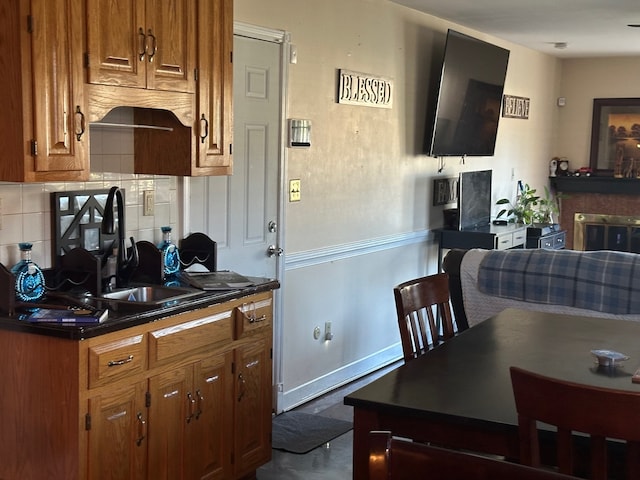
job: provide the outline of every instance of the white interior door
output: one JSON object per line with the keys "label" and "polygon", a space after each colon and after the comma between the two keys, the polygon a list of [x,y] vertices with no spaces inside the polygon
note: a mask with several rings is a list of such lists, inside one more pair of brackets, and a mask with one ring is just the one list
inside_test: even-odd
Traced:
{"label": "white interior door", "polygon": [[245,275],[273,278],[277,278],[277,262],[279,257],[268,253],[270,245],[279,248],[278,190],[281,143],[280,137],[281,111],[280,71],[281,67],[281,44],[234,35],[234,114],[233,175],[226,177],[208,177],[204,180],[194,179],[191,183],[190,205],[193,230],[205,231],[217,244],[219,270],[232,270]]}

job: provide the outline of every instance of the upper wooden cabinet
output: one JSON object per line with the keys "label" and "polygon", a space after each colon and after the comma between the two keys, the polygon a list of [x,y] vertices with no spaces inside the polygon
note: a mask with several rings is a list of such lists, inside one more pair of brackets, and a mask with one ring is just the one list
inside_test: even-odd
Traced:
{"label": "upper wooden cabinet", "polygon": [[87,180],[89,175],[88,142],[82,59],[83,37],[82,19],[84,15],[82,0],[22,0],[3,3],[0,14],[0,98],[2,109],[0,116],[0,149],[4,155],[0,165],[0,180],[21,182],[38,181]]}
{"label": "upper wooden cabinet", "polygon": [[195,14],[195,2],[191,0],[87,0],[87,77],[89,83],[97,84],[191,93],[195,92],[195,51],[196,45]]}
{"label": "upper wooden cabinet", "polygon": [[185,128],[177,123],[171,114],[165,110],[138,110],[135,115],[136,123],[150,124],[173,128],[171,136],[161,131],[145,130],[136,131],[135,150],[135,173],[144,173],[185,176],[228,175],[232,173],[232,155],[233,99],[232,95],[233,71],[232,59],[233,41],[233,0],[202,0],[197,3],[197,77],[195,118],[192,128]]}
{"label": "upper wooden cabinet", "polygon": [[199,81],[198,86],[198,106],[197,117],[199,128],[198,152],[195,167],[196,171],[206,175],[232,173],[232,137],[233,115],[232,103],[233,67],[232,62],[233,40],[233,0],[213,0],[199,3],[199,15],[200,23],[198,31],[200,45],[209,45],[210,49],[202,50],[198,58]]}

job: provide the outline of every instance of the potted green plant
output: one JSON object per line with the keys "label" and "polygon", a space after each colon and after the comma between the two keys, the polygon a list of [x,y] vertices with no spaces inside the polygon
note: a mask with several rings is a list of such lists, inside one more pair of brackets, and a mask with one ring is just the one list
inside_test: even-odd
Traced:
{"label": "potted green plant", "polygon": [[544,188],[545,192],[544,197],[537,195],[537,190],[532,188],[526,183],[520,190],[519,194],[514,201],[504,198],[497,201],[496,205],[504,205],[508,206],[499,211],[497,218],[507,215],[509,222],[527,225],[540,224],[555,224],[559,214],[559,207],[558,200],[565,197],[561,193],[553,196],[546,185]]}
{"label": "potted green plant", "polygon": [[496,218],[500,218],[505,214],[509,222],[527,225],[530,225],[536,221],[537,217],[537,208],[540,198],[536,193],[536,189],[532,188],[527,184],[519,187],[520,191],[513,203],[510,199],[502,198],[495,203],[498,205],[505,205],[505,207],[499,211]]}
{"label": "potted green plant", "polygon": [[556,197],[552,196],[548,188],[544,186],[545,196],[538,200],[538,209],[535,222],[545,224],[553,224],[557,223],[559,212],[558,198],[563,198],[563,194],[556,194]]}

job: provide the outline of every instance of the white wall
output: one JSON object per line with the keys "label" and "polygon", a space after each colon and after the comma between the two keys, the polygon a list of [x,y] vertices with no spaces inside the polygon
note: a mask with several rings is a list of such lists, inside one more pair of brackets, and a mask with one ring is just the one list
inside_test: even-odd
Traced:
{"label": "white wall", "polygon": [[640,98],[640,58],[636,57],[619,57],[565,60],[562,64],[562,78],[559,94],[566,98],[566,106],[560,109],[558,130],[554,140],[554,155],[565,156],[569,159],[570,169],[574,170],[583,166],[589,166],[593,102],[593,98]]}
{"label": "white wall", "polygon": [[[235,0],[235,20],[289,32],[298,53],[298,64],[290,65],[288,118],[306,118],[312,121],[312,148],[287,151],[286,179],[301,178],[302,201],[287,205],[285,230],[286,242],[285,277],[283,281],[284,320],[282,402],[285,409],[325,390],[399,357],[400,349],[391,288],[400,281],[436,272],[436,250],[431,229],[442,225],[442,207],[431,207],[433,177],[455,176],[460,170],[494,170],[494,200],[514,194],[518,178],[540,188],[547,183],[548,163],[552,156],[551,139],[557,126],[557,99],[561,64],[555,59],[383,0],[269,0]],[[468,158],[463,166],[458,158],[447,158],[443,172],[437,173],[438,161],[420,154],[426,113],[427,87],[433,75],[440,75],[430,65],[441,56],[448,26],[512,50],[504,93],[531,98],[531,111],[529,120],[501,119],[495,157]],[[346,69],[394,79],[393,109],[388,110],[336,104],[337,69]],[[315,326],[324,327],[324,321],[331,321],[335,338],[330,343],[312,338]]]}

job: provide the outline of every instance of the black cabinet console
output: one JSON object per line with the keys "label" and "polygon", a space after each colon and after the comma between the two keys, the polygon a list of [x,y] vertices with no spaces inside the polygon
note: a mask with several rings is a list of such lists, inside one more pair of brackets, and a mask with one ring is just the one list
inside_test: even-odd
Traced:
{"label": "black cabinet console", "polygon": [[507,224],[509,225],[491,225],[480,229],[468,230],[436,229],[435,232],[438,237],[438,271],[441,271],[443,250],[455,248],[464,249],[480,248],[487,249],[497,249],[499,250],[518,247],[524,248],[527,238],[527,227],[523,225]]}

